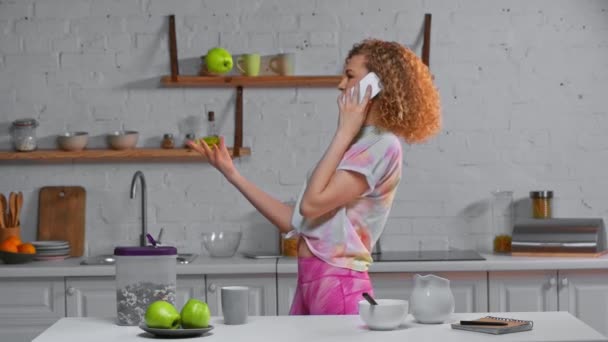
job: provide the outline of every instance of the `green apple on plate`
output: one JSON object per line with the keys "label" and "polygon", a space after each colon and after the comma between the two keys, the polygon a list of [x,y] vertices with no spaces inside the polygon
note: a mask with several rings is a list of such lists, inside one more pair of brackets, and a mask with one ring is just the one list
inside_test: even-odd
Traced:
{"label": "green apple on plate", "polygon": [[193,329],[204,328],[208,327],[211,315],[208,305],[204,302],[200,300],[195,298],[190,298],[183,307],[181,311],[181,324],[184,329]]}
{"label": "green apple on plate", "polygon": [[233,60],[232,55],[225,49],[220,47],[216,47],[209,50],[208,51],[205,57],[206,68],[209,73],[216,74],[220,75],[225,74],[232,70],[233,66]]}
{"label": "green apple on plate", "polygon": [[151,328],[170,329],[177,329],[180,325],[181,321],[180,318],[180,314],[177,310],[174,305],[166,301],[159,300],[150,304],[147,308],[144,316],[146,325]]}

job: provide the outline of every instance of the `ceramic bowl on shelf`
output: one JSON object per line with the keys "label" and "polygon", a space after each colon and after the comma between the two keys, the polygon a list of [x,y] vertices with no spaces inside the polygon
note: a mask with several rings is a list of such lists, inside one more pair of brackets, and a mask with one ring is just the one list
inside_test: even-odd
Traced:
{"label": "ceramic bowl on shelf", "polygon": [[135,148],[138,140],[138,135],[139,135],[137,131],[116,131],[108,134],[108,143],[111,148],[117,150],[123,150]]}
{"label": "ceramic bowl on shelf", "polygon": [[35,255],[36,254],[16,253],[8,252],[4,251],[0,251],[0,260],[1,260],[6,264],[21,264],[30,262],[34,259]]}
{"label": "ceramic bowl on shelf", "polygon": [[242,233],[240,232],[220,231],[222,232],[210,232],[202,234],[202,244],[212,257],[232,257],[236,252],[241,241]]}
{"label": "ceramic bowl on shelf", "polygon": [[405,320],[408,313],[409,303],[407,300],[391,299],[376,299],[377,305],[372,305],[366,300],[362,300],[358,303],[360,316],[370,330],[390,330],[397,329]]}
{"label": "ceramic bowl on shelf", "polygon": [[60,149],[67,151],[79,151],[83,150],[86,146],[88,141],[88,132],[67,132],[62,134],[57,137],[57,143]]}

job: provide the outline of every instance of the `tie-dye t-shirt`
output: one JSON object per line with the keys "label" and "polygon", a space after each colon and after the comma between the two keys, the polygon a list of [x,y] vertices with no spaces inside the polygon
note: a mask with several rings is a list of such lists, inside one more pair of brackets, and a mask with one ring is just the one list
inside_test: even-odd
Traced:
{"label": "tie-dye t-shirt", "polygon": [[358,198],[344,206],[313,220],[307,220],[298,213],[306,183],[298,197],[292,218],[293,234],[297,233],[303,236],[311,252],[319,258],[332,265],[359,271],[366,271],[372,262],[371,251],[385,226],[401,176],[402,168],[402,148],[398,137],[391,133],[372,126],[364,126],[355,141],[346,152],[338,167],[339,170],[347,170],[363,174],[370,188]]}

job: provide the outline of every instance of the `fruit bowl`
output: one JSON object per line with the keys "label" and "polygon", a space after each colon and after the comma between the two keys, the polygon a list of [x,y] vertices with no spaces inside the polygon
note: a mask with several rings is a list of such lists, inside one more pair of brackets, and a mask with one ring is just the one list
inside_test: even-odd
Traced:
{"label": "fruit bowl", "polygon": [[202,234],[203,245],[212,257],[231,257],[235,254],[237,250],[241,240],[242,234],[241,232],[209,232]]}
{"label": "fruit bowl", "polygon": [[30,262],[34,259],[35,255],[36,254],[16,253],[8,252],[4,251],[0,251],[0,259],[6,264],[21,264]]}

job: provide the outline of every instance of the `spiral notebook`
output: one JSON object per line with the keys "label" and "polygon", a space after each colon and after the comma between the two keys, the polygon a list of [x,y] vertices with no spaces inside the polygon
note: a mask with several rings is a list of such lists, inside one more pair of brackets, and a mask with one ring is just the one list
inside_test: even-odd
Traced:
{"label": "spiral notebook", "polygon": [[504,322],[508,325],[499,325],[495,326],[487,325],[479,325],[469,324],[465,325],[458,323],[451,324],[451,328],[455,329],[494,334],[502,334],[518,332],[531,330],[533,327],[533,322],[526,320],[520,320],[509,318],[490,316],[486,316],[472,321],[477,322]]}

